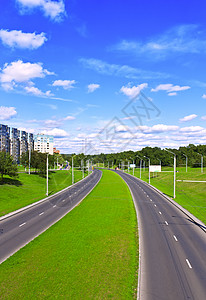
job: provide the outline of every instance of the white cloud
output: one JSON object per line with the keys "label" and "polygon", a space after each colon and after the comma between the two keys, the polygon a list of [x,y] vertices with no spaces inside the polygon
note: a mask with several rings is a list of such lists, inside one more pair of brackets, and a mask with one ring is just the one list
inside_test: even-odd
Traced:
{"label": "white cloud", "polygon": [[68,116],[63,119],[63,120],[67,121],[68,120],[72,120],[77,119],[73,116]]}
{"label": "white cloud", "polygon": [[188,127],[184,127],[179,130],[182,132],[193,132],[200,131],[204,130],[204,128],[200,126],[190,126]]}
{"label": "white cloud", "polygon": [[25,91],[28,93],[32,94],[36,96],[41,96],[50,97],[54,96],[51,92],[50,90],[46,91],[45,93],[43,92],[39,89],[33,86],[27,86],[26,88],[25,86]]}
{"label": "white cloud", "polygon": [[52,86],[63,87],[65,89],[71,89],[75,87],[73,85],[77,82],[74,80],[57,80],[53,82]]}
{"label": "white cloud", "polygon": [[12,30],[10,31],[1,29],[0,32],[0,38],[4,44],[10,47],[15,48],[19,48],[36,49],[43,45],[46,40],[47,42],[47,38],[45,37],[45,33],[42,32],[41,34],[31,33],[23,33],[22,31]]}
{"label": "white cloud", "polygon": [[203,94],[202,97],[204,99],[206,99],[206,94]]}
{"label": "white cloud", "polygon": [[0,75],[0,81],[3,87],[7,89],[12,89],[16,84],[24,82],[28,82],[33,79],[38,78],[42,78],[46,76],[47,75],[52,75],[54,74],[48,71],[49,70],[43,69],[43,68],[41,63],[29,63],[31,62],[24,63],[23,61],[19,60],[9,64],[5,64],[2,71]]}
{"label": "white cloud", "polygon": [[168,96],[176,96],[178,94],[175,92],[170,92],[172,93],[168,93]]}
{"label": "white cloud", "polygon": [[10,107],[0,106],[0,120],[8,120],[15,116],[17,114],[16,109],[15,107]]}
{"label": "white cloud", "polygon": [[202,120],[206,120],[206,116],[202,116],[201,118]]}
{"label": "white cloud", "polygon": [[152,37],[145,42],[141,41],[134,41],[124,40],[117,44],[111,47],[110,50],[115,51],[122,51],[127,52],[131,54],[138,55],[146,54],[149,58],[154,59],[165,59],[165,57],[174,53],[181,53],[179,54],[190,53],[195,54],[200,53],[204,53],[206,48],[205,32],[200,29],[198,25],[188,24],[174,27],[161,34],[162,35]]}
{"label": "white cloud", "polygon": [[[190,86],[182,86],[170,84],[161,84],[159,85],[155,88],[150,90],[153,92],[157,92],[162,90],[167,92],[170,93],[170,95],[171,97],[171,92],[172,93],[176,92],[190,89]],[[173,95],[175,94],[172,94],[172,96]]]}
{"label": "white cloud", "polygon": [[51,135],[57,138],[60,138],[69,136],[69,135],[65,130],[57,128],[55,128],[51,130],[45,130],[41,131],[42,134]]}
{"label": "white cloud", "polygon": [[122,93],[131,98],[133,98],[137,96],[140,92],[142,89],[147,88],[148,84],[146,83],[142,83],[142,84],[135,86],[132,87],[128,86],[122,86],[120,90]]}
{"label": "white cloud", "polygon": [[44,15],[55,21],[62,21],[64,16],[66,15],[65,6],[64,1],[62,0],[55,1],[49,0],[16,0],[16,1],[20,6],[20,12],[23,14],[27,13],[28,10],[31,10],[35,8],[38,8],[43,11]]}
{"label": "white cloud", "polygon": [[150,71],[144,70],[137,68],[132,67],[127,65],[123,65],[111,64],[98,59],[91,58],[89,59],[81,58],[79,61],[85,68],[94,70],[95,71],[101,74],[103,74],[111,76],[122,77],[136,79],[140,79],[145,78],[149,79],[160,78],[165,78],[169,77],[169,75],[164,73]]}
{"label": "white cloud", "polygon": [[98,84],[90,84],[86,87],[88,87],[88,92],[91,93],[93,92],[101,86]]}
{"label": "white cloud", "polygon": [[185,122],[190,121],[196,118],[198,116],[196,114],[193,114],[186,116],[180,119],[179,121],[181,122]]}

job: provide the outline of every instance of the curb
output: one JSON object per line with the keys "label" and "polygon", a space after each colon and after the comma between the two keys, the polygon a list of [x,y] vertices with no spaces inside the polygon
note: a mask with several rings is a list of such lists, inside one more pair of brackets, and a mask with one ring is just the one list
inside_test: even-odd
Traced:
{"label": "curb", "polygon": [[56,196],[56,195],[60,194],[65,191],[76,185],[80,182],[84,180],[89,177],[92,173],[89,174],[89,175],[77,182],[72,185],[69,186],[60,191],[56,192],[55,194],[51,195],[46,198],[44,198],[38,201],[28,205],[24,207],[0,217],[0,221],[2,221],[19,213],[23,212],[23,211],[33,207],[39,204],[51,199],[51,198]]}

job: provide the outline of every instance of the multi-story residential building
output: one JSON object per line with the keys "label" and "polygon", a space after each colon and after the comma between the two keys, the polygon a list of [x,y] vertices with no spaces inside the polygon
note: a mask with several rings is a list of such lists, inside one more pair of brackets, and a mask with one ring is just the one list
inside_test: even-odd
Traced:
{"label": "multi-story residential building", "polygon": [[25,131],[21,131],[20,134],[20,156],[24,153],[28,151],[28,133]]}
{"label": "multi-story residential building", "polygon": [[10,128],[6,125],[0,124],[0,151],[7,151],[5,152],[10,153]]}
{"label": "multi-story residential building", "polygon": [[19,130],[16,128],[11,128],[10,133],[10,153],[12,156],[15,162],[19,163],[20,159],[20,130]]}
{"label": "multi-story residential building", "polygon": [[28,133],[28,150],[32,150],[30,151],[34,150],[34,135],[32,133]]}
{"label": "multi-story residential building", "polygon": [[44,153],[48,153],[52,155],[53,155],[53,136],[46,135],[42,134],[38,134],[34,136],[34,150],[37,151]]}

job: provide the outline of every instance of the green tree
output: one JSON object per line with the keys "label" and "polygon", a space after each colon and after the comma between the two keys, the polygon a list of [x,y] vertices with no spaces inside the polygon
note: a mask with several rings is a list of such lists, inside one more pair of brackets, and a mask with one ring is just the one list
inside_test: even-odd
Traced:
{"label": "green tree", "polygon": [[13,158],[7,153],[3,151],[1,152],[0,153],[0,165],[1,181],[3,181],[3,176],[6,175],[10,176],[11,177],[18,177],[17,170],[18,172],[18,169],[16,163],[13,162]]}

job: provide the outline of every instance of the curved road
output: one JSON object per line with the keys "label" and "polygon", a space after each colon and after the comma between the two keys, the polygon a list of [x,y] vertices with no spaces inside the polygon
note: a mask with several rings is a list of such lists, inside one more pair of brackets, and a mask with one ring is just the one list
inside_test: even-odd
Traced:
{"label": "curved road", "polygon": [[128,185],[132,193],[138,219],[140,240],[140,263],[138,293],[138,299],[145,300],[183,300],[187,299],[200,300],[206,299],[206,233],[171,202],[148,185],[136,178],[121,171],[114,171],[121,176]]}
{"label": "curved road", "polygon": [[80,182],[56,195],[49,197],[49,199],[39,203],[18,213],[11,216],[5,216],[1,218],[0,225],[0,263],[1,263],[21,248],[43,232],[59,220],[70,211],[90,193],[100,180],[102,172],[98,170],[94,170],[93,173]]}

